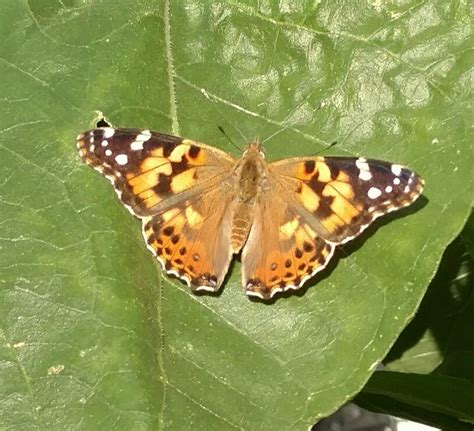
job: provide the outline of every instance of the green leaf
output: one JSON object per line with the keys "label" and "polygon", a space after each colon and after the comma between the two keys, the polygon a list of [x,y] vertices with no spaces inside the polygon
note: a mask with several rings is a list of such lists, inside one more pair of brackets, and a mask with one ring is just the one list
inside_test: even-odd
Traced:
{"label": "green leaf", "polygon": [[[0,17],[1,171],[1,271],[0,428],[233,429],[305,429],[317,419],[326,416],[359,391],[407,322],[411,319],[447,245],[459,232],[468,217],[473,198],[469,180],[474,162],[470,139],[470,23],[468,2],[340,3],[332,2],[236,2],[125,0],[94,2],[43,0],[28,2],[6,0]],[[163,276],[142,242],[139,225],[118,202],[110,184],[83,164],[75,151],[75,134],[94,125],[99,110],[116,126],[149,128],[194,138],[238,154],[217,129],[221,125],[240,147],[255,136],[272,137],[266,144],[268,159],[321,153],[335,139],[334,153],[375,157],[406,164],[426,177],[425,197],[410,209],[385,219],[338,253],[332,264],[300,293],[268,304],[249,301],[241,291],[237,261],[220,296],[195,296],[177,281]]]}
{"label": "green leaf", "polygon": [[466,224],[462,234],[462,238],[466,246],[467,250],[470,254],[473,259],[474,259],[474,211],[471,211],[471,214]]}
{"label": "green leaf", "polygon": [[418,421],[439,428],[453,430],[471,430],[474,422],[474,387],[472,383],[462,379],[434,374],[428,375],[378,371],[372,376],[363,390],[355,399],[356,403],[362,407],[378,412]]}

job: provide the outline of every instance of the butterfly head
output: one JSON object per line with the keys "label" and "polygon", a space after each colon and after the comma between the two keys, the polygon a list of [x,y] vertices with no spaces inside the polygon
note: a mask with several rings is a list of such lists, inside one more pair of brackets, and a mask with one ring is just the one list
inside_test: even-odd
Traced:
{"label": "butterfly head", "polygon": [[255,138],[246,148],[243,153],[243,156],[260,158],[261,159],[265,159],[265,154],[263,145],[261,144],[259,139]]}

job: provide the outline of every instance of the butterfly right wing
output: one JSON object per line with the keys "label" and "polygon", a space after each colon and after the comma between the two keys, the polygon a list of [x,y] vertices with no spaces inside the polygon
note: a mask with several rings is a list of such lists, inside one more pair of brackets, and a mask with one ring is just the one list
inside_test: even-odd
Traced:
{"label": "butterfly right wing", "polygon": [[287,198],[287,191],[283,185],[270,176],[270,186],[266,192],[261,193],[257,199],[253,222],[247,241],[242,252],[242,284],[248,296],[254,296],[266,300],[272,298],[276,293],[285,291],[298,289],[312,276],[326,267],[333,254],[335,245],[325,242],[298,212]]}
{"label": "butterfly right wing", "polygon": [[377,160],[368,160],[361,158],[329,157],[310,157],[277,161],[269,165],[268,183],[258,199],[253,224],[242,254],[242,283],[248,295],[268,299],[278,292],[300,288],[307,279],[325,267],[332,256],[335,246],[346,242],[357,236],[378,217],[408,205],[415,201],[423,190],[423,179],[414,172],[399,165]]}
{"label": "butterfly right wing", "polygon": [[425,181],[415,172],[403,166],[380,160],[350,157],[306,157],[278,161],[271,164],[270,169],[287,191],[286,196],[298,213],[322,238],[333,244],[343,244],[358,236],[378,217],[412,204],[422,193]]}

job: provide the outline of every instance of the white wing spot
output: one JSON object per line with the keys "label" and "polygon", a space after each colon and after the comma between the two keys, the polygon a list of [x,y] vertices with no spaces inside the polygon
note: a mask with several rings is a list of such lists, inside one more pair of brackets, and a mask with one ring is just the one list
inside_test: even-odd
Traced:
{"label": "white wing spot", "polygon": [[115,161],[120,165],[126,165],[128,162],[128,156],[125,154],[120,154],[115,157]]}
{"label": "white wing spot", "polygon": [[111,156],[112,155],[112,151],[109,149],[108,148],[105,152],[106,157],[107,156]]}
{"label": "white wing spot", "polygon": [[92,154],[93,153],[95,149],[95,145],[93,144],[91,144],[89,148],[89,150]]}
{"label": "white wing spot", "polygon": [[392,173],[397,176],[399,176],[401,174],[402,166],[397,164],[392,164],[391,169]]}
{"label": "white wing spot", "polygon": [[387,193],[391,193],[393,190],[392,186],[388,186],[385,188],[385,192]]}
{"label": "white wing spot", "polygon": [[106,140],[102,140],[101,145],[103,147],[107,147],[108,145],[108,141]]}
{"label": "white wing spot", "polygon": [[393,179],[393,184],[398,185],[400,184],[400,179],[397,177]]}
{"label": "white wing spot", "polygon": [[115,129],[109,127],[105,127],[104,129],[103,127],[103,138],[106,139],[110,138],[114,135],[115,131]]}
{"label": "white wing spot", "polygon": [[371,187],[368,191],[367,195],[370,199],[374,199],[378,198],[382,194],[381,190],[375,187]]}
{"label": "white wing spot", "polygon": [[95,140],[94,136],[92,134],[91,137],[89,139],[89,143],[91,143],[92,144]]}
{"label": "white wing spot", "polygon": [[136,141],[140,141],[144,142],[149,140],[151,138],[151,134],[150,130],[144,130],[136,137]]}
{"label": "white wing spot", "polygon": [[359,178],[364,181],[368,181],[372,179],[372,175],[370,172],[370,168],[365,158],[358,158],[355,163],[359,170]]}
{"label": "white wing spot", "polygon": [[[143,141],[139,140],[137,140],[133,142],[132,141],[130,148],[134,151],[138,151],[143,150]],[[138,137],[136,138],[138,139]]]}
{"label": "white wing spot", "polygon": [[195,290],[199,291],[214,292],[215,290],[215,289],[209,286],[204,285],[200,285],[200,286],[195,287]]}
{"label": "white wing spot", "polygon": [[368,181],[372,179],[372,176],[370,172],[371,171],[361,170],[360,169],[359,178],[364,181]]}

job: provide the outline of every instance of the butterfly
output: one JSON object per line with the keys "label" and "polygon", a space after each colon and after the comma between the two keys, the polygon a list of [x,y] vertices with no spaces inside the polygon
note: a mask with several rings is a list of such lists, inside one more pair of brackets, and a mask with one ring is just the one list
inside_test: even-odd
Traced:
{"label": "butterfly", "polygon": [[77,145],[82,159],[110,180],[121,200],[131,213],[142,220],[143,234],[148,248],[157,258],[165,272],[181,279],[194,291],[216,292],[220,289],[234,254],[241,252],[243,289],[247,295],[267,300],[279,292],[300,288],[309,278],[326,267],[337,245],[343,244],[358,236],[378,217],[413,203],[422,193],[424,181],[418,174],[398,164],[355,157],[297,157],[267,163],[262,145],[257,141],[249,143],[239,160],[214,147],[187,139],[147,130],[101,127],[78,134]]}

